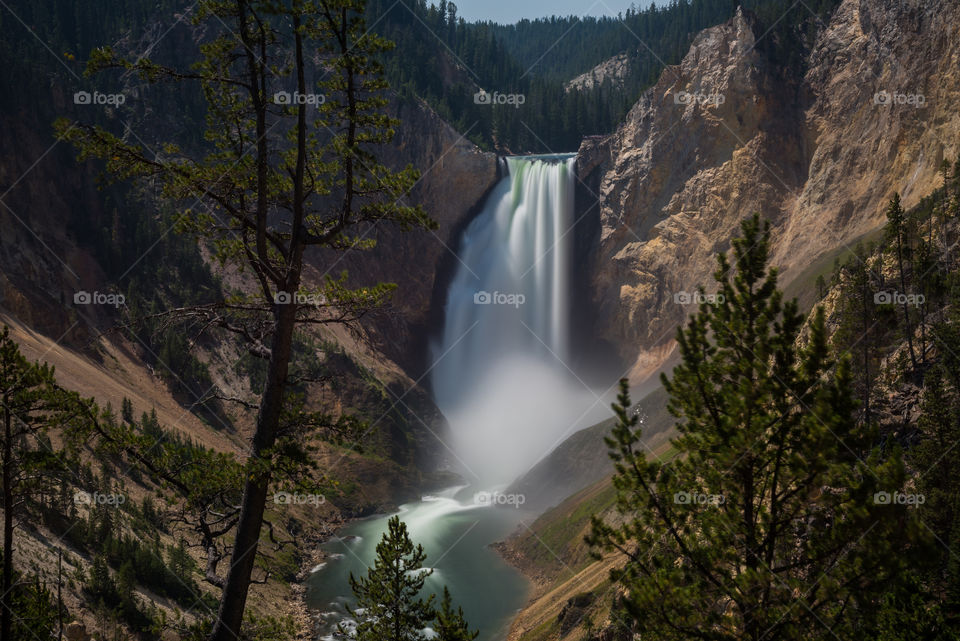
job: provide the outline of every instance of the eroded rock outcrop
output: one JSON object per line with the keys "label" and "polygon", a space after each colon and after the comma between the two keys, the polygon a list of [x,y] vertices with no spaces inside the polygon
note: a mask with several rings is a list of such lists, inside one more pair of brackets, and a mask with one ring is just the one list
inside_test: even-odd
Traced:
{"label": "eroded rock outcrop", "polygon": [[596,333],[617,348],[637,382],[671,359],[674,329],[696,305],[687,304],[700,284],[710,288],[716,253],[727,249],[743,217],[760,211],[774,226],[773,259],[783,272],[782,284],[884,222],[883,205],[894,191],[900,191],[908,207],[937,185],[940,159],[957,157],[960,116],[956,110],[960,81],[958,71],[958,5],[932,0],[843,0],[813,44],[804,76],[775,66],[764,52],[751,16],[741,11],[730,21],[699,34],[681,63],[665,69],[657,84],[644,93],[619,129],[607,139],[584,141],[579,166],[596,174],[602,229],[591,273],[592,294],[598,313]]}
{"label": "eroded rock outcrop", "polygon": [[585,91],[608,82],[615,84],[622,84],[623,80],[630,72],[629,56],[625,53],[621,53],[596,65],[593,69],[577,76],[566,83],[566,91]]}

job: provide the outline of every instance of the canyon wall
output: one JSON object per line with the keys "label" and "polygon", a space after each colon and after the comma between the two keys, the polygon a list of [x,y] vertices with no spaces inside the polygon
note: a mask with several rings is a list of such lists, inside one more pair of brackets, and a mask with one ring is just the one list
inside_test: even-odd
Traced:
{"label": "canyon wall", "polygon": [[377,349],[401,365],[415,379],[427,374],[432,364],[427,361],[427,341],[441,325],[447,282],[457,262],[457,246],[461,232],[480,209],[485,196],[499,180],[497,154],[482,151],[443,120],[421,99],[392,101],[389,109],[401,122],[393,142],[383,153],[383,161],[397,170],[410,164],[422,173],[406,202],[421,205],[437,225],[435,230],[404,232],[394,227],[380,226],[369,235],[378,242],[372,251],[348,253],[331,273],[346,268],[356,282],[389,281],[398,285],[389,310],[371,318],[368,327]]}
{"label": "canyon wall", "polygon": [[955,160],[960,149],[960,115],[956,108],[960,94],[959,5],[935,0],[844,0],[820,31],[802,74],[773,64],[764,49],[763,37],[751,15],[742,11],[726,23],[701,32],[680,64],[667,67],[656,84],[644,93],[618,129],[608,137],[586,139],[581,147],[578,167],[584,183],[596,185],[601,231],[590,267],[590,290],[596,312],[595,333],[616,347],[634,383],[643,380],[671,359],[675,328],[695,306],[687,303],[700,284],[710,292],[716,252],[726,251],[743,218],[759,211],[773,226],[773,257],[783,285],[885,223],[884,206],[894,192],[900,192],[907,207],[940,184],[939,167],[942,159]]}

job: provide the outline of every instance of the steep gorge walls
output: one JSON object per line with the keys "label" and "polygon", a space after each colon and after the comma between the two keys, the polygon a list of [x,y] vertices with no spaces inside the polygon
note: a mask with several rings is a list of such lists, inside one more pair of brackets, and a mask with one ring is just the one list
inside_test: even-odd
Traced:
{"label": "steep gorge walls", "polygon": [[436,230],[408,233],[392,228],[379,228],[370,235],[378,244],[372,251],[349,253],[331,274],[346,268],[359,282],[390,281],[398,285],[390,310],[371,319],[370,326],[376,347],[402,366],[410,376],[417,378],[429,371],[426,339],[442,322],[442,308],[446,282],[438,282],[449,276],[458,263],[457,246],[461,232],[482,207],[484,199],[498,181],[498,163],[496,154],[482,151],[443,120],[421,100],[399,101],[391,103],[391,111],[402,121],[392,145],[387,151],[385,160],[396,169],[410,164],[422,174],[407,201],[422,206],[437,224]]}
{"label": "steep gorge walls", "polygon": [[635,382],[644,379],[670,358],[675,327],[695,305],[687,304],[699,284],[709,285],[717,253],[726,249],[740,219],[759,210],[774,224],[774,257],[785,283],[837,248],[848,245],[883,222],[883,206],[894,191],[901,191],[908,207],[939,183],[938,168],[943,157],[954,160],[960,147],[960,65],[960,6],[941,0],[844,0],[821,30],[809,54],[805,70],[790,71],[774,66],[762,52],[762,37],[749,14],[739,13],[730,22],[701,32],[680,64],[666,68],[656,85],[643,94],[620,128],[606,139],[585,139],[577,159],[582,175],[597,184],[601,228],[590,276],[591,297],[599,315],[594,329],[598,337],[616,347]]}

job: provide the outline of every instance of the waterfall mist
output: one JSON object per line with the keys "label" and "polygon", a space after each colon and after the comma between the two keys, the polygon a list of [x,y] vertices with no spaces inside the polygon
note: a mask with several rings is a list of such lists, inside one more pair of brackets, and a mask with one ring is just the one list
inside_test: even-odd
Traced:
{"label": "waterfall mist", "polygon": [[507,173],[487,199],[483,210],[464,232],[458,252],[459,262],[448,291],[443,334],[430,348],[435,365],[431,375],[435,399],[450,423],[455,455],[472,483],[506,484],[527,470],[568,435],[607,416],[606,406],[572,372],[570,324],[572,305],[571,279],[573,263],[574,156],[506,158]]}

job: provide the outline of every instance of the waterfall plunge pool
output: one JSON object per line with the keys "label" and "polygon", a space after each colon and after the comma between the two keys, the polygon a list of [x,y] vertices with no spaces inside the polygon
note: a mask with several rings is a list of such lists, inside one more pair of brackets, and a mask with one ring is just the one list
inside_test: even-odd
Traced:
{"label": "waterfall plunge pool", "polygon": [[[406,523],[413,543],[422,545],[427,555],[425,565],[435,570],[425,583],[424,593],[442,595],[444,585],[449,589],[456,605],[460,605],[471,628],[481,630],[477,641],[500,641],[506,637],[510,621],[527,599],[529,584],[519,572],[502,560],[490,544],[503,539],[523,521],[529,523],[533,516],[521,509],[478,504],[474,499],[474,491],[466,487],[457,487],[400,507],[399,516]],[[325,641],[336,639],[337,624],[347,620],[346,606],[355,603],[349,587],[349,575],[365,576],[376,555],[375,549],[387,527],[387,521],[392,515],[382,515],[359,520],[349,525],[322,546],[328,557],[307,580],[306,603],[316,615],[315,638]]]}

